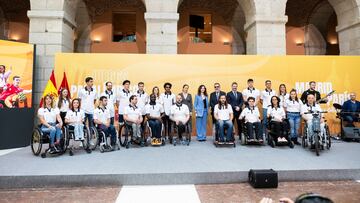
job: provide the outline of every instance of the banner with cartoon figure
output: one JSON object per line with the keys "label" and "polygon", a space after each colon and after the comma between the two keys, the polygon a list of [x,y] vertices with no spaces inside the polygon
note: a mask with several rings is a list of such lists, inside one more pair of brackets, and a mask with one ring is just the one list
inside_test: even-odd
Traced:
{"label": "banner with cartoon figure", "polygon": [[285,84],[288,92],[293,88],[297,90],[299,97],[303,91],[307,90],[309,81],[316,81],[318,91],[324,96],[335,89],[335,93],[330,96],[327,104],[322,105],[323,110],[331,112],[326,115],[332,134],[340,130],[339,121],[336,116],[332,103],[342,103],[348,99],[350,91],[360,93],[360,84],[359,80],[360,72],[360,57],[356,56],[250,56],[228,55],[148,55],[126,54],[78,54],[64,53],[56,55],[55,70],[56,80],[61,81],[64,72],[66,72],[72,97],[76,97],[79,90],[84,87],[86,77],[90,76],[94,78],[94,84],[98,93],[103,92],[107,81],[113,82],[115,92],[121,90],[123,80],[127,79],[131,81],[131,90],[135,92],[138,81],[144,82],[146,91],[149,95],[154,86],[158,86],[162,92],[164,82],[173,83],[172,92],[180,94],[183,84],[188,84],[190,88],[190,93],[195,95],[200,84],[206,85],[208,93],[212,92],[214,83],[219,82],[223,91],[229,92],[231,88],[231,83],[236,81],[239,85],[239,91],[245,90],[249,77],[255,80],[255,89],[264,90],[266,80],[272,80],[272,88],[278,91],[279,84]]}
{"label": "banner with cartoon figure", "polygon": [[32,90],[33,68],[34,60],[33,56],[34,52],[34,46],[30,44],[14,42],[10,41],[0,40],[0,110],[4,108],[31,108],[32,102]]}

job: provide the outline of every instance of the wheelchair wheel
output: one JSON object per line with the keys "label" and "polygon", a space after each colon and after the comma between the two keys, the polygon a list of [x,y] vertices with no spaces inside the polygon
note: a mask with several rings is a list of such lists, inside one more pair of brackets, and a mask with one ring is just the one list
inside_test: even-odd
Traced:
{"label": "wheelchair wheel", "polygon": [[274,148],[276,144],[275,141],[275,139],[274,141],[272,136],[268,136],[268,142],[271,147]]}
{"label": "wheelchair wheel", "polygon": [[128,132],[125,125],[126,124],[122,125],[121,125],[119,129],[118,138],[121,146],[124,147],[129,148],[128,137]]}
{"label": "wheelchair wheel", "polygon": [[42,141],[42,135],[43,135],[40,129],[39,128],[35,128],[33,131],[31,139],[31,148],[34,155],[37,156],[41,153],[42,145],[43,144]]}
{"label": "wheelchair wheel", "polygon": [[103,153],[104,153],[105,150],[103,145],[100,145],[99,148],[100,152]]}
{"label": "wheelchair wheel", "polygon": [[246,143],[246,138],[244,133],[241,133],[241,145],[245,145]]}
{"label": "wheelchair wheel", "polygon": [[315,151],[317,156],[321,155],[320,154],[320,148],[319,135],[317,134],[315,134],[314,137]]}
{"label": "wheelchair wheel", "polygon": [[302,138],[302,143],[301,144],[303,148],[304,148],[308,147],[307,136],[307,130],[306,126],[304,126]]}
{"label": "wheelchair wheel", "polygon": [[88,149],[90,145],[89,144],[87,141],[89,137],[90,131],[88,127],[84,127],[84,141],[82,141],[83,148],[86,150],[87,149]]}
{"label": "wheelchair wheel", "polygon": [[90,127],[89,130],[90,133],[87,140],[87,145],[89,149],[94,150],[95,150],[98,144],[98,139],[99,135],[97,130],[96,127]]}
{"label": "wheelchair wheel", "polygon": [[62,146],[63,153],[65,153],[68,148],[70,142],[71,136],[70,138],[71,134],[70,136],[69,131],[67,127],[65,127],[64,126],[63,131],[62,141],[63,139],[62,143],[63,142],[62,144],[61,142]]}
{"label": "wheelchair wheel", "polygon": [[326,124],[326,129],[325,127],[326,133],[326,148],[329,150],[331,147],[331,138],[329,128]]}

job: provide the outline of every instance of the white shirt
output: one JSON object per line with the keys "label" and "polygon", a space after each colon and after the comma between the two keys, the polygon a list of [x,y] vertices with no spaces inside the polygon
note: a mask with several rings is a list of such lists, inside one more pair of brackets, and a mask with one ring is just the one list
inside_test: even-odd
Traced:
{"label": "white shirt", "polygon": [[279,95],[280,101],[280,107],[284,107],[284,106],[286,99],[290,98],[289,97],[289,94],[287,93],[284,95]]}
{"label": "white shirt", "polygon": [[321,107],[319,106],[321,105],[315,104],[315,106],[308,106],[307,104],[303,104],[301,108],[301,115],[303,115],[303,118],[308,122],[312,120],[313,116],[312,114],[303,114],[307,112],[308,112],[312,110],[313,111],[322,111]]}
{"label": "white shirt", "polygon": [[298,101],[294,100],[286,99],[284,104],[284,108],[285,107],[287,112],[291,112],[295,113],[296,112],[300,113],[301,112],[301,108],[303,104],[301,100],[299,98]]}
{"label": "white shirt", "polygon": [[7,80],[9,77],[11,73],[11,71],[8,71],[4,73],[0,73],[0,87],[6,87]]}
{"label": "white shirt", "polygon": [[93,114],[94,112],[94,102],[97,98],[97,94],[95,88],[92,88],[91,91],[87,91],[85,88],[81,88],[78,94],[78,96],[81,100],[81,107],[84,111],[85,113],[89,114]]}
{"label": "white shirt", "polygon": [[245,118],[245,122],[255,123],[256,122],[260,122],[260,113],[257,107],[255,107],[252,109],[248,107],[247,107],[245,108],[244,108],[240,115],[240,119],[241,119]]}
{"label": "white shirt", "polygon": [[162,93],[160,96],[160,100],[163,105],[164,111],[167,116],[170,115],[171,108],[176,101],[175,96],[175,94],[171,93],[170,95],[168,94]]}
{"label": "white shirt", "polygon": [[[69,106],[71,101],[70,101],[63,99],[61,106],[59,110],[61,111],[59,112],[66,112],[70,109]],[[59,100],[55,103],[58,104]]]}
{"label": "white shirt", "polygon": [[107,106],[105,106],[109,109],[110,113],[110,116],[113,117],[115,116],[115,109],[114,105],[115,105],[117,100],[117,96],[116,96],[115,92],[106,90],[100,95],[102,96],[106,96],[107,98]]}
{"label": "white shirt", "polygon": [[170,110],[171,118],[176,121],[182,121],[180,122],[185,123],[188,115],[190,114],[188,106],[183,104],[179,107],[175,104],[173,105],[172,105]]}
{"label": "white shirt", "polygon": [[275,108],[269,107],[267,110],[267,117],[271,117],[271,120],[278,121],[280,122],[281,121],[286,118],[285,112],[283,108],[281,107]]}
{"label": "white shirt", "polygon": [[136,95],[138,99],[137,106],[143,111],[141,112],[143,116],[144,115],[146,114],[145,110],[145,106],[149,101],[149,97],[147,93],[145,92],[144,92],[140,94],[138,90],[136,94]]}
{"label": "white shirt", "polygon": [[267,109],[271,104],[271,98],[272,96],[276,96],[276,92],[275,90],[271,90],[269,91],[266,89],[261,92],[262,107],[263,109]]}
{"label": "white shirt", "polygon": [[49,123],[56,123],[57,119],[56,117],[60,114],[60,112],[58,108],[53,108],[49,109],[45,108],[39,108],[38,111],[38,115],[43,117],[46,122]]}
{"label": "white shirt", "polygon": [[108,119],[110,119],[110,112],[108,108],[103,109],[99,107],[98,107],[94,110],[94,114],[93,116],[94,120],[98,120],[99,121],[103,124],[107,123]]}
{"label": "white shirt", "polygon": [[119,106],[118,112],[119,110],[119,114],[124,115],[124,111],[127,106],[128,106],[130,102],[129,103],[129,99],[132,95],[130,91],[128,92],[125,91],[125,89],[123,89],[119,92],[118,96]]}
{"label": "white shirt", "polygon": [[254,88],[252,89],[251,89],[248,88],[244,89],[242,93],[244,98],[245,98],[245,100],[246,102],[249,97],[253,97],[255,98],[255,102],[257,102],[257,100],[260,95],[260,91]]}
{"label": "white shirt", "polygon": [[147,104],[145,107],[145,111],[147,115],[148,114],[152,117],[160,117],[161,113],[164,113],[164,109],[163,109],[162,105],[161,105],[157,103],[154,105]]}
{"label": "white shirt", "polygon": [[[80,109],[79,111],[72,111],[71,109],[67,111],[65,118],[66,119],[70,120],[71,122],[82,122],[84,120],[85,116],[85,115],[84,111]],[[70,125],[74,125],[75,124],[71,123]]]}
{"label": "white shirt", "polygon": [[219,104],[216,104],[214,107],[214,115],[218,115],[217,116],[219,119],[224,121],[225,120],[229,120],[230,118],[230,114],[234,112],[233,111],[232,108],[230,104],[227,104],[227,108],[224,108],[224,106],[221,107],[221,109],[219,109]]}
{"label": "white shirt", "polygon": [[133,107],[129,105],[125,107],[124,111],[124,115],[127,115],[128,118],[132,120],[136,120],[140,118],[142,115],[142,110],[138,107]]}

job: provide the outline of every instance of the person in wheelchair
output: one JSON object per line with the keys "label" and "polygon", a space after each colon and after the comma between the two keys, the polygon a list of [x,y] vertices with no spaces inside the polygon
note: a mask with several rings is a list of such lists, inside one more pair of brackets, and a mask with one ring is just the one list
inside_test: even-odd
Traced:
{"label": "person in wheelchair", "polygon": [[[232,124],[233,116],[233,111],[231,105],[227,103],[226,96],[227,95],[221,95],[219,99],[218,104],[215,105],[214,110],[214,116],[215,118],[219,136],[218,139],[219,144],[221,144],[225,142],[228,143],[234,142],[233,131],[233,122]],[[224,139],[225,129],[226,127],[227,129],[226,136],[226,140]]]}
{"label": "person in wheelchair", "polygon": [[[182,99],[181,95],[177,95],[176,98],[176,103],[173,105],[172,106],[170,110],[170,116],[171,122],[172,120],[175,125],[176,130],[177,128],[178,139],[181,140],[182,140],[182,134],[186,131],[186,127],[188,123],[190,116],[190,112],[188,106],[184,104],[182,104]],[[176,141],[175,143],[173,139],[174,144],[176,144]],[[188,140],[187,140],[188,142],[190,141]]]}
{"label": "person in wheelchair", "polygon": [[[107,97],[105,96],[101,96],[99,100],[99,105],[94,111],[94,122],[99,130],[102,130],[105,134],[107,138],[110,134],[112,150],[116,149],[115,148],[116,142],[116,131],[114,126],[112,125],[111,124],[111,117],[110,112],[108,108],[106,108],[107,104]],[[100,135],[99,138],[99,144],[101,143],[103,138]]]}
{"label": "person in wheelchair", "polygon": [[129,105],[125,107],[124,112],[124,116],[125,124],[132,129],[132,139],[135,140],[141,140],[141,132],[142,124],[141,126],[143,119],[142,114],[142,110],[136,106],[138,100],[136,95],[132,95],[129,99]]}
{"label": "person in wheelchair", "polygon": [[49,152],[52,153],[57,153],[61,151],[60,141],[62,136],[62,130],[61,130],[63,125],[62,120],[60,116],[60,112],[58,108],[53,108],[53,105],[54,101],[51,95],[46,95],[43,99],[43,107],[38,109],[38,117],[41,123],[41,131],[46,134],[50,134],[50,148]]}
{"label": "person in wheelchair", "polygon": [[157,145],[162,143],[161,137],[162,123],[162,116],[164,115],[164,111],[163,106],[156,102],[157,97],[155,94],[151,94],[150,97],[150,102],[145,107],[146,117],[148,120],[149,125],[151,129],[152,135],[152,139],[151,143]]}
{"label": "person in wheelchair", "polygon": [[80,100],[81,99],[75,98],[71,103],[70,109],[67,112],[65,118],[65,123],[69,125],[69,129],[74,130],[74,136],[75,141],[80,141],[84,140],[84,131],[83,133],[84,125],[85,114],[84,111],[81,109]]}
{"label": "person in wheelchair", "polygon": [[247,100],[248,105],[245,107],[240,115],[239,119],[245,119],[245,124],[247,132],[248,140],[249,142],[253,142],[255,141],[254,136],[253,129],[255,129],[255,134],[256,138],[259,142],[263,142],[262,127],[260,117],[260,113],[257,106],[255,106],[255,98],[250,96]]}
{"label": "person in wheelchair", "polygon": [[343,104],[341,112],[341,116],[344,121],[348,123],[345,124],[350,127],[355,127],[354,124],[354,122],[360,122],[360,102],[356,100],[356,96],[355,92],[351,92],[350,95],[350,99]]}
{"label": "person in wheelchair", "polygon": [[[322,110],[320,106],[321,105],[316,104],[315,96],[313,94],[309,94],[308,96],[307,94],[307,101],[303,106],[302,104],[301,113],[302,117],[306,123],[307,127],[308,138],[313,137],[314,132],[313,131],[312,123],[313,115],[311,114],[306,114],[304,113],[311,112],[321,112]],[[323,118],[322,117],[320,121],[322,123],[320,124],[321,130],[321,134],[324,134],[325,130],[325,123]],[[313,141],[315,140],[313,139],[308,139],[309,142],[312,140]],[[312,146],[313,143],[309,143]]]}
{"label": "person in wheelchair", "polygon": [[284,110],[280,105],[280,98],[277,96],[272,96],[271,99],[271,106],[268,107],[267,116],[270,122],[269,123],[269,129],[271,133],[270,134],[274,140],[278,143],[285,142],[290,142],[288,134],[289,130],[289,128],[288,123],[286,119],[286,115]]}

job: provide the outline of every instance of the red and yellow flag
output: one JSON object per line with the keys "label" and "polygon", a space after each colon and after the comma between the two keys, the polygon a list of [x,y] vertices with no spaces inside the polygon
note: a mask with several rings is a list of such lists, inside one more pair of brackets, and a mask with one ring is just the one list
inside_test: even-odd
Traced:
{"label": "red and yellow flag", "polygon": [[40,103],[40,107],[42,107],[43,103],[43,99],[46,95],[50,94],[53,98],[54,99],[58,97],[58,92],[56,86],[56,82],[54,72],[53,70],[52,72],[49,79],[47,84],[44,90]]}
{"label": "red and yellow flag", "polygon": [[62,89],[66,89],[68,90],[69,98],[71,98],[69,85],[68,82],[67,77],[65,71],[63,74],[63,78],[61,84],[58,89],[58,92],[59,96]]}

